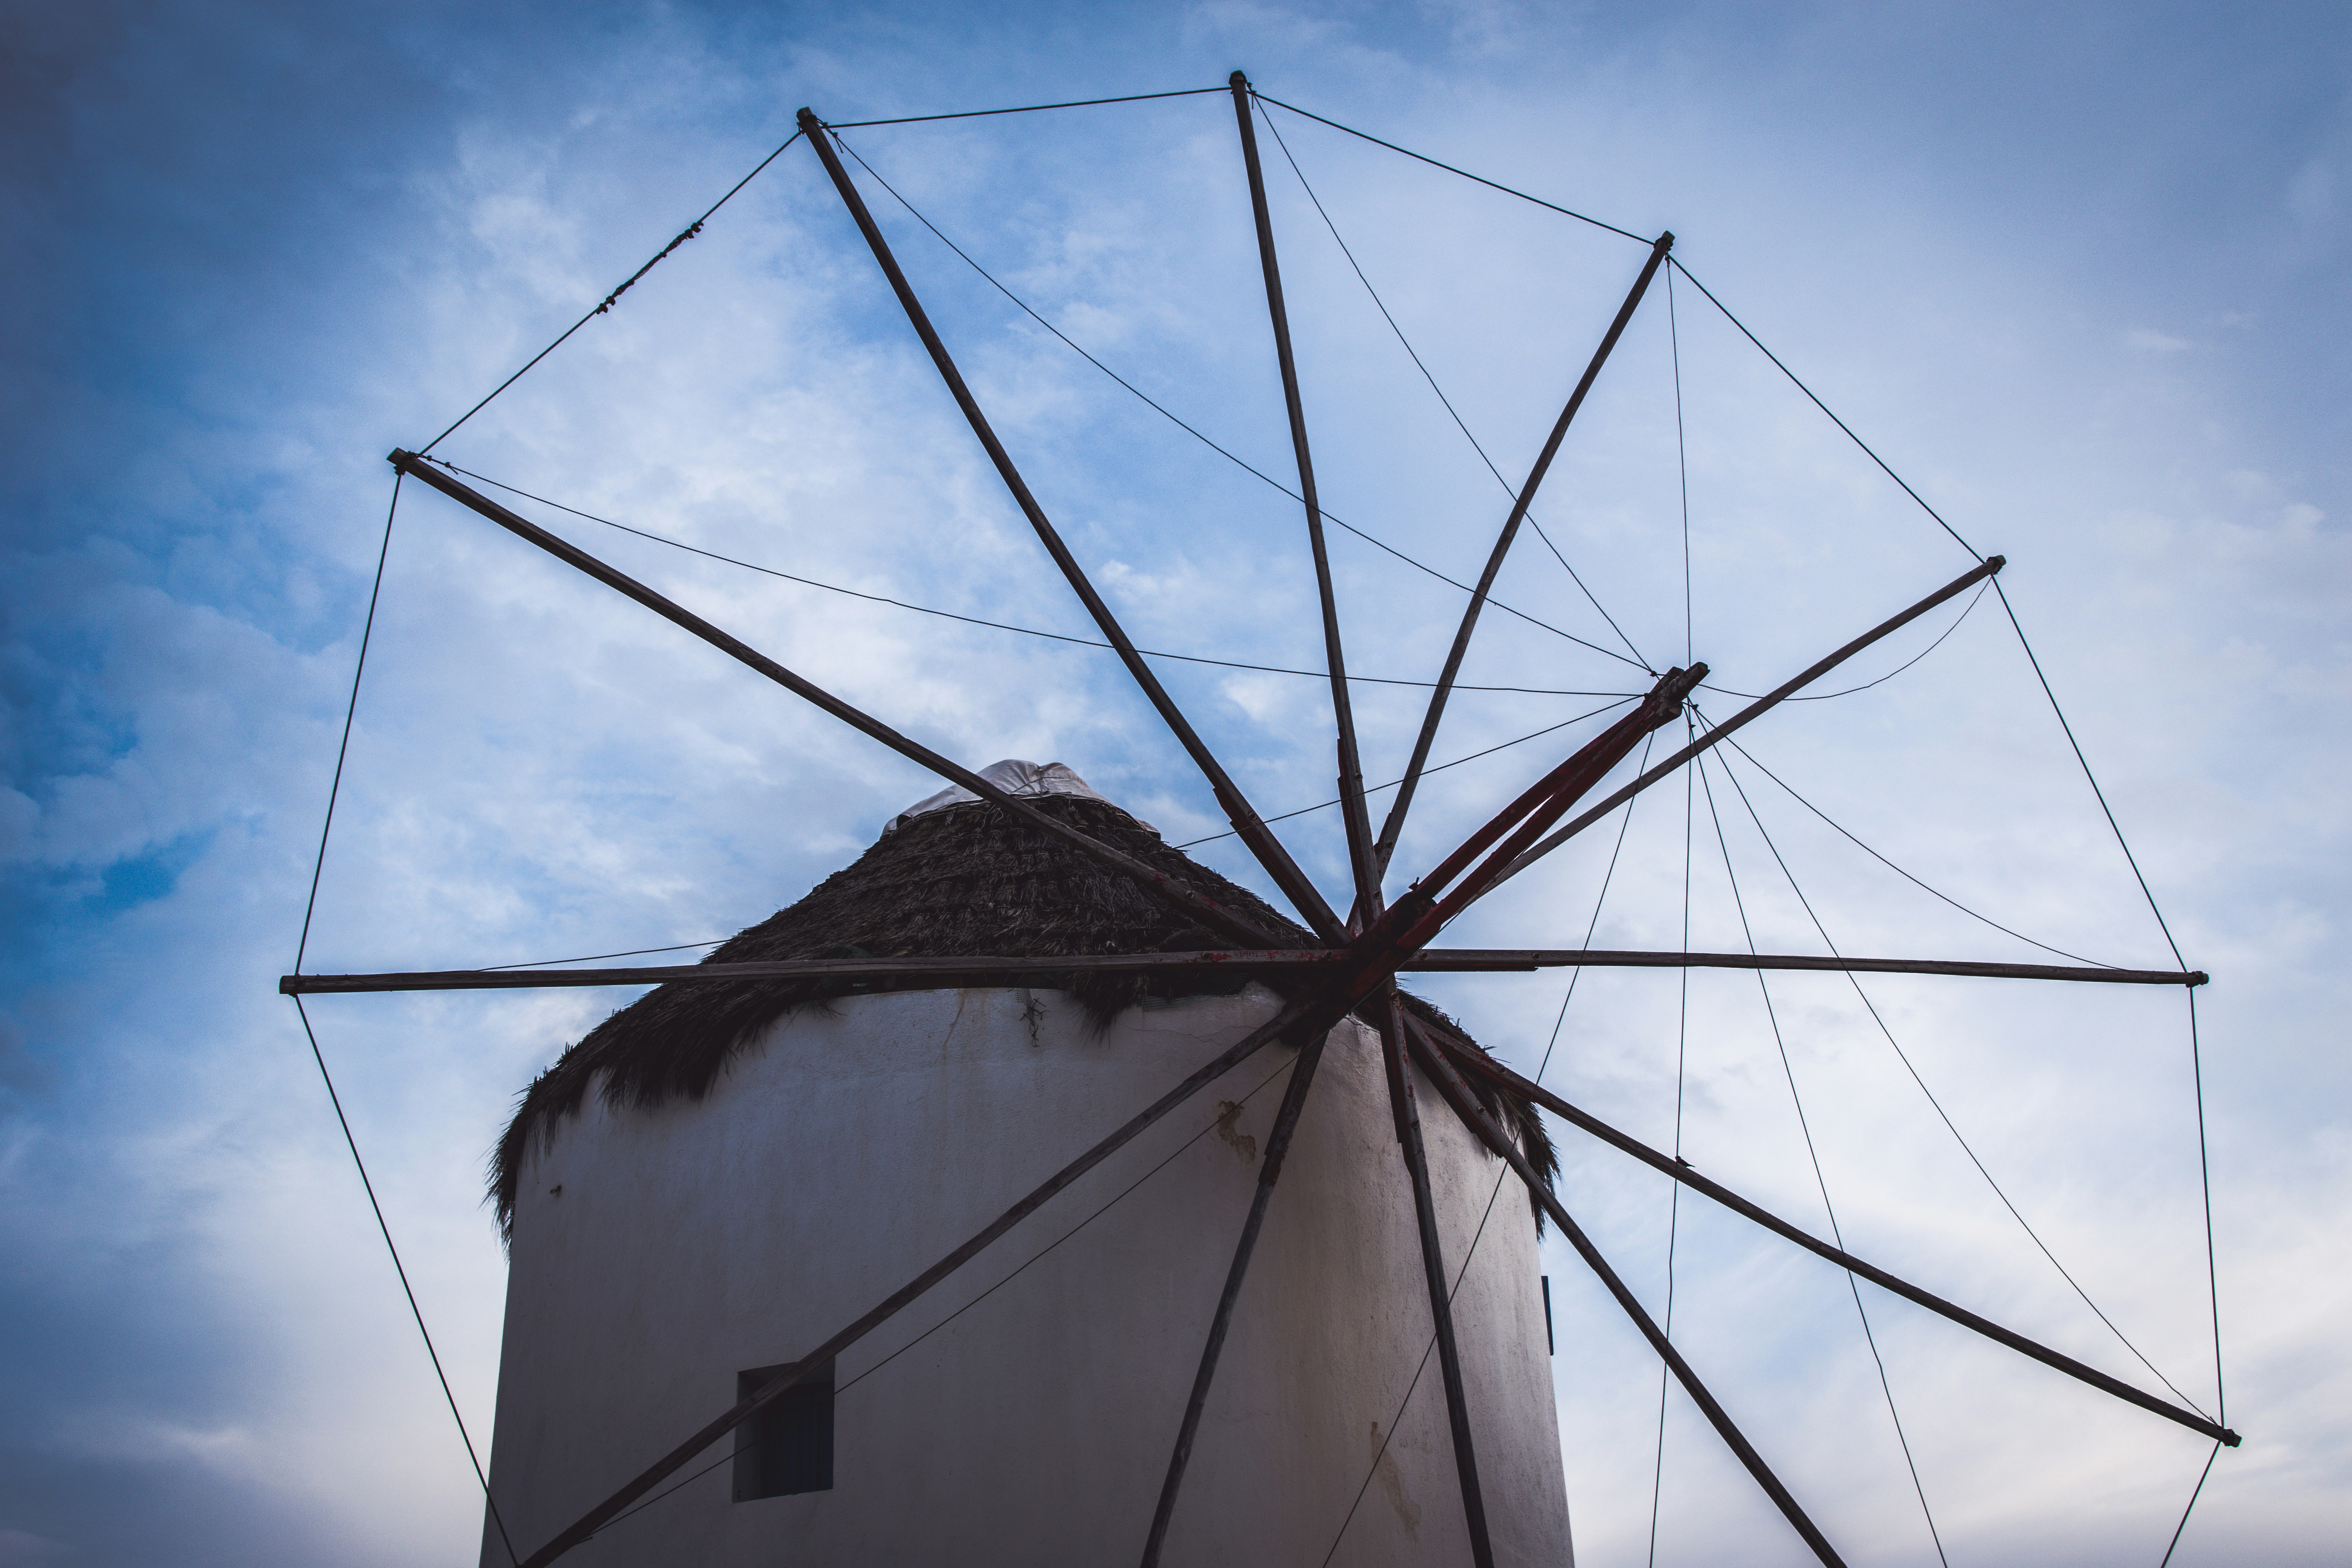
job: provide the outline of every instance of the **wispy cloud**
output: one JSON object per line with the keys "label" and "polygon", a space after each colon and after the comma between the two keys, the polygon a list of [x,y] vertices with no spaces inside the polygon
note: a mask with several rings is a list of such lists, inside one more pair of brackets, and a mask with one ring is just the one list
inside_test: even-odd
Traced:
{"label": "wispy cloud", "polygon": [[[2324,50],[2232,30],[2146,29],[2116,10],[2053,14],[2033,36],[1962,16],[1211,6],[1088,19],[901,7],[839,21],[717,7],[658,13],[99,6],[19,17],[5,400],[17,436],[0,591],[0,1322],[7,1329],[0,1562],[447,1562],[472,1553],[480,1505],[299,1033],[271,984],[290,961],[390,487],[382,454],[437,431],[664,244],[786,133],[805,100],[839,118],[1217,81],[1240,63],[1274,93],[1643,231],[1672,226],[1679,256],[1980,547],[2014,562],[2003,577],[2191,962],[2218,980],[2201,1005],[2232,1415],[2251,1436],[2224,1458],[2178,1562],[2326,1561],[2351,1525],[2342,973],[2351,561],[2339,294],[2270,265],[2263,225],[2287,204],[2306,260],[2332,254],[2342,125],[2256,114],[2273,101],[2341,103]],[[310,959],[330,970],[497,963],[720,936],[791,901],[933,784],[671,630],[411,485],[396,523]],[[997,621],[1088,635],[800,150],[450,442],[467,466],[570,505],[790,572]],[[1679,657],[1684,637],[1679,449],[1688,458],[1694,626],[1722,685],[1762,689],[1968,560],[1688,287],[1652,295],[1581,417],[1538,518],[1651,658]],[[1228,107],[1218,99],[854,133],[909,200],[1054,322],[1213,438],[1279,477],[1290,463]],[[2210,1378],[2186,1020],[2177,999],[1874,984],[1869,996],[1987,1165],[2152,1361],[2201,1398]],[[1782,713],[1749,737],[1757,760],[1907,869],[2036,938],[2120,963],[2166,953],[1996,602],[1930,658],[1871,692]],[[1145,640],[1178,650],[1310,669],[1320,661],[1297,506],[1163,421],[1018,313],[885,196],[875,208],[1034,486]],[[1010,754],[1074,765],[1180,840],[1223,830],[1183,757],[1101,653],[933,619],[742,573],[559,513],[533,512],[788,663],[966,762]],[[1368,274],[1463,416],[1515,480],[1640,260],[1641,248],[1308,123],[1281,123]],[[362,1146],[478,1437],[488,1436],[503,1284],[482,1159],[515,1092],[614,1003],[593,994],[335,999],[314,1010]],[[1978,1561],[2158,1556],[2202,1452],[1873,1303],[1945,1539]],[[2136,1367],[2016,1228],[1843,983],[1774,985],[1848,1234],[1864,1250],[2096,1362]],[[1918,1555],[1919,1513],[1835,1277],[1706,1219],[1685,1226],[1677,1331],[1857,1557]],[[1325,501],[1334,513],[1457,578],[1476,572],[1507,497],[1459,437],[1284,167],[1274,183]],[[1736,757],[1716,776],[1725,842],[1767,945],[1818,942],[1736,791],[1848,950],[2028,952],[1878,866]],[[1646,1540],[1656,1366],[1565,1253],[1551,1255],[1561,1407],[1580,1546],[1627,1557]],[[1811,1224],[1818,1197],[1751,976],[1694,983],[1685,1136],[1700,1164]],[[1644,1137],[1670,1135],[1677,994],[1650,976],[1588,976],[1552,1080]],[[1264,812],[1311,805],[1329,790],[1314,679],[1171,666],[1166,675]],[[1460,601],[1444,584],[1335,533],[1352,659],[1372,673],[1435,666]],[[1669,1414],[1669,1544],[1681,1555],[1748,1556],[1780,1539],[1744,1482],[1676,1405]],[[1681,941],[1683,798],[1649,797],[1596,942]],[[1594,1233],[1645,1296],[1663,1289],[1664,1193],[1591,1150],[1570,1148]],[[1466,922],[1457,940],[1565,944],[1581,936],[1606,846],[1580,846]],[[1618,690],[1634,672],[1509,616],[1490,616],[1465,679]],[[1418,808],[1401,866],[1425,860],[1541,760],[1518,748],[1440,776]],[[1433,984],[1472,1028],[1525,1066],[1542,1054],[1560,983]],[[1549,552],[1523,540],[1497,592],[1530,615],[1615,646]],[[1448,717],[1444,755],[1493,746],[1581,708],[1465,693]],[[1693,921],[1698,946],[1743,941],[1703,795]],[[1370,768],[1392,777],[1419,712],[1409,689],[1360,697]],[[1314,873],[1342,881],[1336,823],[1286,825]]]}

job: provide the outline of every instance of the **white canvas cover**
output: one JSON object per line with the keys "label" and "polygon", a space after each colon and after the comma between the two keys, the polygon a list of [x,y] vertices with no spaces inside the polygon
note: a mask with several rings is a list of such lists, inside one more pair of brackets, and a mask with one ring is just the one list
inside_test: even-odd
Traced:
{"label": "white canvas cover", "polygon": [[[1042,764],[1024,760],[1003,759],[979,771],[981,777],[1014,796],[1057,795],[1075,795],[1115,805],[1092,788],[1072,769],[1059,761]],[[953,805],[978,802],[980,797],[960,785],[951,785],[908,807],[885,828],[886,834],[916,816]],[[1148,823],[1140,825],[1156,833]]]}

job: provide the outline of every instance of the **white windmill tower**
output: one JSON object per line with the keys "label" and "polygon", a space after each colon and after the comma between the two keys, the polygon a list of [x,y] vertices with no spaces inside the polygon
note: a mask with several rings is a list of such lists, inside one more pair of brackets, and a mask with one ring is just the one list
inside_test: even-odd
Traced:
{"label": "white windmill tower", "polygon": [[[614,1015],[532,1086],[502,1147],[499,1195],[512,1249],[490,1491],[516,1542],[544,1541],[597,1500],[656,1433],[690,1430],[898,1282],[907,1257],[941,1254],[1111,1125],[1276,1014],[1283,998],[1243,973],[1194,966],[1152,974],[1056,972],[1055,960],[1212,948],[1215,938],[1064,846],[960,788],[922,802],[807,898],[719,947],[709,963],[1034,957],[1034,973],[671,985]],[[576,1552],[582,1563],[1111,1563],[1137,1553],[1240,1217],[1250,1208],[1297,1051],[1277,1046],[1129,1145],[1024,1222],[1032,1267],[973,1268],[745,1422],[652,1517],[612,1524]],[[1451,1553],[1465,1531],[1411,1190],[1395,1179],[1397,1138],[1376,1031],[1352,1019],[1331,1031],[1231,1328],[1167,1545],[1171,1562],[1314,1562],[1328,1549],[1370,1464],[1375,1486],[1348,1526],[1349,1563],[1405,1564]],[[1423,1139],[1445,1256],[1455,1262],[1458,1352],[1496,1562],[1563,1564],[1570,1552],[1533,1213],[1500,1162],[1443,1114]],[[1180,853],[1060,765],[1001,763],[982,777],[1280,929],[1276,912]],[[1520,1102],[1494,1102],[1540,1163],[1551,1163],[1539,1121]],[[496,1523],[486,1523],[485,1567],[509,1561]]]}

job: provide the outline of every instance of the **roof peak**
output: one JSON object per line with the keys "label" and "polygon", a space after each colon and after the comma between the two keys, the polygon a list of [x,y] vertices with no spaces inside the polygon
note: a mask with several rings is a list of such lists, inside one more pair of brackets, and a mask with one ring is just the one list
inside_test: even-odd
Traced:
{"label": "roof peak", "polygon": [[[1059,761],[1042,764],[1020,759],[1003,759],[979,771],[980,777],[1013,796],[1068,795],[1117,805],[1087,784],[1073,769]],[[955,805],[979,803],[981,797],[961,785],[951,785],[914,804],[893,818],[884,830],[887,836],[915,816]]]}

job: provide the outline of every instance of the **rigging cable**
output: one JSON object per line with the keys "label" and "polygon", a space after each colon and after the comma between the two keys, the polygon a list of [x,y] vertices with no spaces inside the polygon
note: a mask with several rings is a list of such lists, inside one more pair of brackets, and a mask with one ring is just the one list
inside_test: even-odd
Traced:
{"label": "rigging cable", "polygon": [[[1673,1131],[1673,1158],[1680,1163],[1685,1116],[1689,969],[1680,971],[1675,1109]],[[1668,1403],[1670,1367],[1661,1364],[1652,1507],[1647,1563],[1654,1568],[1662,1501],[1664,1446]],[[1669,1241],[1666,1258],[1666,1291],[1662,1332],[1670,1343],[1675,1296],[1680,1182],[1670,1183]],[[1683,880],[1682,951],[1689,952],[1691,901],[1693,804],[1692,775],[1686,772],[1685,855]],[[1691,737],[1692,721],[1685,711],[1686,742]]]}
{"label": "rigging cable", "polygon": [[486,973],[509,969],[535,968],[608,958],[643,955],[718,946],[731,939],[720,938],[659,947],[540,961],[526,961],[497,965],[480,966],[480,972]]}
{"label": "rigging cable", "polygon": [[1668,264],[1683,274],[1720,312],[1867,456],[1967,552],[1980,562],[1985,558],[1963,537],[1834,412],[1700,281],[1676,260],[1671,258]]}
{"label": "rigging cable", "polygon": [[[1987,584],[1981,582],[1957,617],[1928,647],[1885,674],[1856,686],[1828,693],[1795,695],[1781,700],[1785,701],[1823,700],[1853,695],[1884,683],[1905,672],[1934,652],[1968,617],[1986,592]],[[1748,700],[1760,700],[1760,694],[1740,692],[1710,683],[1702,683],[1703,689]]]}
{"label": "rigging cable", "polygon": [[[1459,430],[1507,497],[1516,498],[1516,492],[1468,426],[1407,338],[1338,230],[1336,225],[1306,178],[1270,113],[1260,103],[1258,110],[1301,186],[1346,259],[1393,333]],[[1610,626],[1647,672],[1657,673],[1564,556],[1530,510],[1524,517],[1593,607]]]}
{"label": "rigging cable", "polygon": [[2115,968],[2119,966],[2079,955],[2038,941],[1990,919],[1937,889],[1887,858],[1824,813],[1743,748],[1736,739],[1727,738],[1725,743],[1807,810],[1867,854],[1916,886],[1972,919],[2042,951],[2095,967]]}
{"label": "rigging cable", "polygon": [[[1685,415],[1672,269],[1666,271],[1670,331],[1670,355],[1676,424],[1680,516],[1685,621],[1685,668],[1695,660],[1695,617]],[[1685,1114],[1689,969],[1680,971],[1673,1154],[1680,1162]],[[1661,1365],[1652,1505],[1647,1563],[1654,1568],[1663,1488],[1663,1463],[1669,1388],[1669,1368]],[[1665,1337],[1670,1341],[1675,1293],[1681,1182],[1670,1183],[1669,1241],[1666,1258]],[[1693,812],[1692,780],[1686,773],[1685,851],[1683,875],[1682,949],[1686,954],[1690,948]],[[1695,739],[1695,722],[1687,708],[1684,713],[1687,742]]]}
{"label": "rigging cable", "polygon": [[[300,996],[293,997],[310,1047],[415,1321],[499,1533],[511,1562],[519,1561],[488,1488],[486,1476],[439,1358],[369,1176]],[[301,973],[354,720],[357,701],[385,570],[403,477],[396,472],[355,664],[354,672],[302,923],[294,971]]]}
{"label": "rigging cable", "polygon": [[[1221,456],[1289,499],[1304,504],[1297,492],[1227,449],[1147,395],[1072,340],[996,279],[929,220],[843,140],[835,136],[835,141],[908,212],[1000,293],[1063,343],[1158,413]],[[1465,594],[1474,590],[1325,510],[1323,519],[1396,558]],[[1592,651],[1626,664],[1635,663],[1619,653],[1574,636],[1489,596],[1486,602],[1491,606]]]}
{"label": "rigging cable", "polygon": [[698,234],[714,214],[795,142],[801,133],[797,129],[786,140],[627,279],[541,351],[418,451],[425,456],[550,354],[592,318],[605,313],[654,267]]}
{"label": "rigging cable", "polygon": [[[565,505],[473,471],[443,458],[427,459],[459,475],[567,513],[651,542],[732,566],[847,596],[965,624],[1097,649],[1109,649],[1111,646],[1102,641],[979,618],[830,584],[719,553]],[[1327,673],[1139,648],[1146,657],[1236,669],[1306,677],[1323,682],[1329,679]],[[1457,685],[1454,689],[1532,695],[1599,696],[1621,697],[1623,693],[1580,689]],[[1433,682],[1350,674],[1349,681],[1428,689]]]}
{"label": "rigging cable", "polygon": [[[2202,1414],[2202,1409],[2149,1361],[2096,1303],[2048,1247],[1975,1152],[1895,1037],[1857,978],[1850,970],[1845,975],[1882,1035],[1964,1152],[2037,1247],[2067,1283],[2134,1357],[2184,1404]],[[1726,764],[1724,772],[1822,940],[1833,955],[1843,956],[1787,865],[1734,772]]]}
{"label": "rigging cable", "polygon": [[1645,245],[1653,243],[1650,238],[1486,178],[1280,100],[1261,94],[1253,89],[1253,97],[1352,136],[1551,211]]}
{"label": "rigging cable", "polygon": [[[1764,972],[1756,972],[1760,994],[1796,1114],[1835,1245],[1843,1251],[1845,1245],[1800,1094]],[[1875,1366],[1889,1413],[1940,1563],[1948,1568],[1948,1563],[1892,1391],[1890,1379],[1851,1269],[1843,1272]],[[1750,953],[1758,951],[1727,847],[1727,841],[1714,796],[1706,757],[1696,758],[1698,777],[1706,795],[1727,881]]]}
{"label": "rigging cable", "polygon": [[892,125],[996,116],[1078,107],[1141,101],[1230,91],[1226,85],[1200,89],[1183,89],[986,110],[840,122],[822,121],[828,130]]}
{"label": "rigging cable", "polygon": [[[1098,640],[993,621],[846,587],[732,557],[562,503],[439,458],[426,459],[456,474],[561,511],[654,542],[719,563],[845,596],[991,629],[1097,649],[1108,649],[1110,645]],[[1150,649],[1138,649],[1146,657],[1214,667],[1328,680],[1327,673]],[[1899,676],[1933,652],[1965,620],[1984,591],[1981,585],[1957,619],[1928,647],[1889,672],[1862,685],[1836,692],[1791,698],[1788,700],[1818,700],[1854,694]],[[1549,696],[1624,696],[1629,694],[1581,689],[1554,689],[1455,682],[1452,690]],[[1436,683],[1401,678],[1380,678],[1350,673],[1350,683],[1381,684],[1428,689]],[[1709,684],[1703,689],[1736,697],[1754,696]],[[1399,556],[1424,571],[1430,570],[1409,557]]]}
{"label": "rigging cable", "polygon": [[2159,1564],[2159,1568],[2168,1568],[2184,1531],[2190,1514],[2193,1510],[2222,1446],[2217,1441],[2203,1468]]}
{"label": "rigging cable", "polygon": [[[2115,847],[2124,850],[2124,863],[2131,866],[2131,880],[2140,883],[2140,892],[2164,937],[2164,946],[2173,949],[2173,961],[2188,970],[2188,959],[2180,956],[2180,943],[2173,940],[2173,926],[2167,921],[2137,857],[2102,788],[2065,713],[2037,654],[2016,608],[2000,584],[2000,578],[1989,578],[2009,617],[2009,626],[2018,633],[2018,647],[2025,649],[2025,663],[2030,663],[2054,715],[2084,779],[2115,836]],[[2213,1321],[2213,1409],[2219,1421],[2227,1409],[2227,1390],[2222,1383],[2222,1357],[2221,1353],[2221,1272],[2213,1247],[2213,1165],[2206,1141],[2206,1115],[2204,1111],[2204,1044],[2197,1028],[2197,992],[2189,989],[2189,1072],[2197,1088],[2197,1186],[2204,1205],[2204,1226],[2206,1230],[2206,1303]],[[2190,1494],[2187,1510],[2180,1511],[2180,1531],[2173,1531],[2173,1548],[2180,1544],[2180,1531],[2189,1527],[2189,1516],[2204,1489],[2204,1477],[2197,1477],[2197,1490]],[[2219,1444],[2206,1462],[2206,1475],[2213,1468],[2213,1458],[2221,1458]],[[2164,1559],[2171,1562],[2171,1547],[2165,1547]]]}
{"label": "rigging cable", "polygon": [[[1433,1331],[1415,1372],[1351,1503],[1319,1566],[1328,1568],[1398,1429],[1435,1346],[1436,1337]],[[1589,949],[1631,825],[1633,802],[1629,801],[1589,922],[1585,944]],[[1506,1178],[1511,1173],[1507,1165],[1497,1176],[1478,1227],[1464,1258],[1448,1297],[1449,1305],[1457,1292],[1484,1233]],[[1539,1084],[1552,1057],[1569,1007],[1583,969],[1580,965],[1572,969],[1547,1048],[1532,1079]],[[1645,738],[1639,769],[1646,767],[1654,733]]]}
{"label": "rigging cable", "polygon": [[[1424,775],[1466,763],[1591,718],[1638,699],[1626,698],[1513,740],[1424,769]],[[1312,806],[1301,808],[1262,819],[1269,823],[1280,821],[1339,805],[1339,801],[1335,798]],[[1179,850],[1234,836],[1234,831],[1227,831],[1171,847]],[[1366,796],[1396,787],[1403,781],[1397,780],[1366,789]]]}
{"label": "rigging cable", "polygon": [[[716,946],[730,939],[721,938],[660,947],[541,961],[530,961],[480,967],[485,972],[509,969],[532,968],[614,957],[635,956]],[[1591,718],[1633,699],[1628,698],[1517,738],[1428,768],[1427,773],[1444,771],[1517,745]],[[1335,799],[1265,818],[1268,823],[1282,821],[1340,804]],[[1181,850],[1233,836],[1231,831],[1171,846],[1173,849]],[[1391,781],[1367,790],[1368,795],[1396,787],[1401,781]]]}
{"label": "rigging cable", "polygon": [[2188,966],[2164,917],[2098,782],[2011,605],[1995,578],[1990,580],[2041,686],[2115,837],[2163,934],[2179,966],[2185,970]]}

